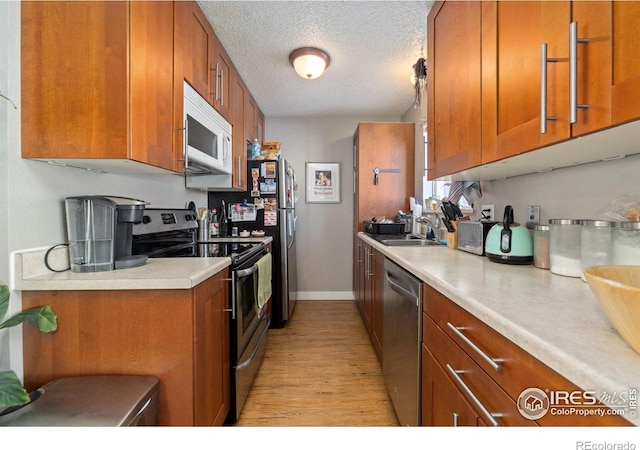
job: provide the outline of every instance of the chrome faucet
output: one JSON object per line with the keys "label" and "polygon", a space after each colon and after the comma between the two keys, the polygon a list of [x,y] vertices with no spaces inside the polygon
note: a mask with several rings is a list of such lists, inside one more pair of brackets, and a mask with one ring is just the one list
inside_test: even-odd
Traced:
{"label": "chrome faucet", "polygon": [[[434,237],[436,241],[440,241],[440,237],[438,232],[440,224],[440,218],[436,212],[423,212],[423,216],[416,218],[417,223],[425,223],[429,225],[433,233]],[[435,220],[433,220],[427,216],[433,216]]]}

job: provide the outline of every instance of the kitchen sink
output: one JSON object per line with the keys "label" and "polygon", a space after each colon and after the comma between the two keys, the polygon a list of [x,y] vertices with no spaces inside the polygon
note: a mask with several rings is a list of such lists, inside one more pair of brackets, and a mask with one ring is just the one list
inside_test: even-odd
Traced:
{"label": "kitchen sink", "polygon": [[426,239],[383,239],[379,241],[388,246],[441,246],[441,243],[434,240]]}
{"label": "kitchen sink", "polygon": [[374,235],[373,238],[385,245],[390,246],[441,246],[440,242],[432,239],[425,239],[419,236],[411,235],[404,235],[400,236],[392,235]]}

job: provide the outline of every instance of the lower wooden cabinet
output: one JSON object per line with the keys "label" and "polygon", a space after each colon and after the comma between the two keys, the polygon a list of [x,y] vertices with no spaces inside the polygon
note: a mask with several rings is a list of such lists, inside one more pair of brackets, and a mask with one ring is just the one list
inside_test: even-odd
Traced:
{"label": "lower wooden cabinet", "polygon": [[477,426],[482,423],[480,417],[464,398],[423,343],[422,348],[422,410],[421,425],[426,426]]}
{"label": "lower wooden cabinet", "polygon": [[50,336],[37,332],[34,327],[24,327],[24,382],[27,390],[33,390],[54,379],[64,377],[103,374],[153,375],[160,379],[158,424],[182,426],[222,425],[229,410],[230,400],[230,355],[228,301],[228,268],[189,290],[60,291],[23,291],[23,305],[25,309],[41,305],[50,305],[58,318],[58,330]]}
{"label": "lower wooden cabinet", "polygon": [[356,237],[354,264],[354,292],[357,305],[368,333],[380,362],[382,362],[383,350],[383,332],[384,306],[383,302],[384,280],[384,255],[376,251],[373,247]]}
{"label": "lower wooden cabinet", "polygon": [[533,420],[520,413],[517,403],[522,394],[534,387],[541,392],[582,393],[581,389],[453,302],[425,283],[423,295],[422,400],[422,425],[456,425],[575,426],[616,426],[631,425],[620,416],[606,415],[556,414],[549,412]]}

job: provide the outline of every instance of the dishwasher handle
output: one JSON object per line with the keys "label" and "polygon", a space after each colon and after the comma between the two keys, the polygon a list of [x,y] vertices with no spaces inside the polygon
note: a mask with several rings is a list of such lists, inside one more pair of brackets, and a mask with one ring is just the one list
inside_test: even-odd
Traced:
{"label": "dishwasher handle", "polygon": [[420,307],[419,306],[420,295],[413,292],[407,289],[401,285],[397,283],[390,277],[388,271],[386,274],[386,281],[390,288],[404,297],[414,302],[415,300],[416,306]]}

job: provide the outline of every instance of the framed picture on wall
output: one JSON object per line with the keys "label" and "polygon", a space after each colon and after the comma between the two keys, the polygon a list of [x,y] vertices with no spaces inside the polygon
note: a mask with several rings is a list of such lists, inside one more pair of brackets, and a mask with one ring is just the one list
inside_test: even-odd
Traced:
{"label": "framed picture on wall", "polygon": [[322,163],[306,162],[306,203],[340,203],[340,163],[335,162],[327,163]]}

